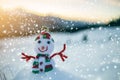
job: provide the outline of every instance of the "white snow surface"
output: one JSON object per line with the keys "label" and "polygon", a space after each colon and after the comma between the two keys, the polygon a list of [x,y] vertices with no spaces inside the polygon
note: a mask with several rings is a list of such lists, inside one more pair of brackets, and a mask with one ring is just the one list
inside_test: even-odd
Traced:
{"label": "white snow surface", "polygon": [[[6,79],[7,80],[120,80],[120,28],[97,28],[99,29],[87,30],[75,33],[51,33],[51,34],[55,41],[55,48],[53,52],[53,53],[58,52],[63,48],[63,44],[65,43],[67,44],[67,48],[65,52],[64,52],[68,57],[65,62],[62,62],[62,61],[59,56],[56,56],[54,59],[56,66],[56,68],[52,71],[47,73],[37,74],[37,75],[32,73],[32,64],[33,60],[27,62],[21,59],[21,52],[24,52],[28,54],[28,55],[32,55],[35,56],[36,54],[34,51],[34,43],[35,43],[34,39],[35,39],[37,35],[25,37],[10,38],[2,39],[0,41],[0,76],[5,75]],[[83,36],[86,35],[87,35],[87,40],[85,41],[83,41]],[[5,79],[0,78],[0,80],[4,80]]]}

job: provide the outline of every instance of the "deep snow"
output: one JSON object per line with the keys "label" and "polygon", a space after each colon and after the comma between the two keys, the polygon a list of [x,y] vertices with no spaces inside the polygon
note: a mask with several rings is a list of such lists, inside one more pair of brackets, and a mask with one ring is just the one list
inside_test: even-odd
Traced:
{"label": "deep snow", "polygon": [[[31,73],[32,61],[34,60],[32,60],[29,62],[28,63],[22,60],[21,59],[21,52],[24,52],[30,55],[35,55],[34,48],[34,40],[37,35],[25,37],[13,38],[8,38],[1,40],[0,41],[0,70],[2,77],[4,74],[2,73],[5,73],[7,80],[120,80],[120,28],[103,28],[99,27],[101,28],[95,29],[87,30],[75,33],[51,33],[55,41],[55,49],[53,53],[56,52],[60,51],[63,47],[63,44],[66,43],[67,45],[67,49],[65,52],[65,53],[69,58],[64,62],[63,63],[59,57],[60,56],[55,57],[54,60],[56,64],[56,68],[52,71],[50,72],[37,75]],[[88,37],[86,39],[82,39],[86,36]]]}

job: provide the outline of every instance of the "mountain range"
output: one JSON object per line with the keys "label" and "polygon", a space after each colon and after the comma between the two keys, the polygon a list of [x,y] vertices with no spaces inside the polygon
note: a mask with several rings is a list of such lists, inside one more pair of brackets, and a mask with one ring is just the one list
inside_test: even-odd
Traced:
{"label": "mountain range", "polygon": [[104,26],[107,24],[104,24],[100,23],[100,24],[88,22],[82,21],[66,20],[58,17],[50,16],[40,16],[29,12],[23,9],[18,8],[13,10],[5,10],[1,8],[0,9],[0,38],[3,37],[9,37],[20,36],[20,35],[22,36],[35,34],[40,32],[42,26],[46,26],[48,27],[50,31],[55,32],[74,32],[85,29],[92,28],[92,27],[95,28],[100,26]]}

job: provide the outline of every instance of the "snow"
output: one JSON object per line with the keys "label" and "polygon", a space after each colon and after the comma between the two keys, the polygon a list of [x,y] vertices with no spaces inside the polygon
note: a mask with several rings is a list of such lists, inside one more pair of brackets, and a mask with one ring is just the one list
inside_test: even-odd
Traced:
{"label": "snow", "polygon": [[[21,59],[21,52],[24,52],[30,55],[35,55],[34,48],[34,40],[37,35],[36,35],[25,37],[10,38],[2,39],[0,41],[0,73],[1,71],[0,75],[5,75],[7,79],[8,80],[61,80],[59,79],[64,80],[120,80],[120,33],[120,29],[118,28],[103,28],[99,27],[101,28],[95,29],[87,30],[75,33],[51,33],[55,41],[55,49],[53,53],[58,52],[62,49],[64,43],[68,44],[67,45],[67,49],[65,52],[65,53],[68,57],[65,62],[62,62],[58,55],[54,58],[55,64],[56,62],[56,67],[53,71],[36,75],[31,73],[32,62],[33,60],[29,61],[31,62],[26,62]],[[86,36],[86,39],[83,38]],[[5,80],[1,78],[0,78],[0,79]]]}

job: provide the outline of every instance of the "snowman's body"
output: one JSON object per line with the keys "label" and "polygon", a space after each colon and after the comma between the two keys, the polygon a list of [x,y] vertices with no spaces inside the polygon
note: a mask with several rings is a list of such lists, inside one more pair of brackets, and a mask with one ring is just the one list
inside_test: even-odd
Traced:
{"label": "snowman's body", "polygon": [[[40,58],[36,58],[33,63],[33,67],[31,68],[33,68],[32,72],[35,73],[39,73],[51,71],[54,67],[54,61],[51,59],[50,58],[46,60],[46,58],[44,57],[38,57]],[[42,54],[37,54],[40,55]],[[37,64],[36,65],[36,63],[37,63]],[[35,66],[36,66],[36,67],[35,68]]]}
{"label": "snowman's body", "polygon": [[42,35],[38,36],[36,40],[35,51],[37,54],[36,58],[34,60],[33,64],[33,68],[32,72],[35,73],[47,72],[52,70],[54,66],[54,63],[52,59],[50,59],[50,55],[52,52],[54,48],[54,42],[50,35],[47,33],[42,33]]}
{"label": "snowman's body", "polygon": [[43,32],[38,36],[37,37],[35,40],[36,41],[35,44],[35,48],[36,56],[35,57],[33,56],[29,56],[23,53],[21,54],[23,55],[22,59],[26,59],[26,61],[29,61],[32,57],[34,59],[32,68],[32,72],[35,73],[39,73],[48,72],[52,70],[53,70],[54,66],[54,61],[52,59],[54,56],[59,55],[61,58],[63,62],[65,57],[66,59],[67,57],[67,56],[62,54],[65,50],[66,46],[64,43],[64,47],[63,50],[60,51],[60,52],[52,54],[51,56],[51,54],[54,48],[54,41],[50,34],[46,32]]}

